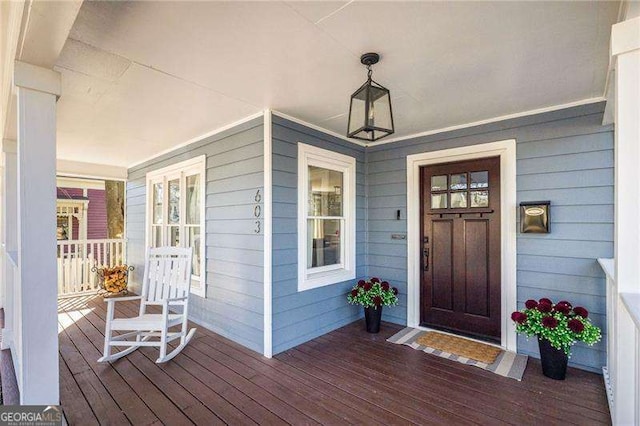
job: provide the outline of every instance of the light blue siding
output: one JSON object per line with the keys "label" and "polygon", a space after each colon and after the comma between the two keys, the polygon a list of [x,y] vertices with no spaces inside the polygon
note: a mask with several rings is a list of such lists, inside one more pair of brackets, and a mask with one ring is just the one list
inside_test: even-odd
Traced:
{"label": "light blue siding", "polygon": [[[613,129],[601,125],[603,105],[596,104],[366,148],[339,139],[274,116],[272,133],[273,213],[272,265],[273,353],[278,353],[361,318],[361,309],[346,304],[346,293],[353,283],[349,281],[298,293],[297,272],[297,144],[301,142],[356,157],[356,277],[378,276],[389,281],[400,289],[400,306],[384,309],[384,320],[406,325],[407,240],[391,240],[391,233],[406,233],[406,155],[513,138],[517,140],[517,201],[551,200],[551,235],[517,235],[517,281],[519,306],[528,298],[546,297],[569,299],[588,308],[595,324],[605,326],[604,276],[595,259],[613,255]],[[259,352],[263,352],[263,235],[254,233],[254,197],[257,190],[263,190],[263,124],[261,118],[167,154],[129,170],[127,189],[127,233],[130,263],[137,267],[132,282],[139,282],[144,254],[146,193],[145,176],[147,172],[203,154],[207,154],[206,217],[207,298],[193,297],[192,317],[217,332]],[[604,342],[592,347],[576,345],[571,361],[574,366],[598,371],[605,359]],[[537,342],[519,338],[519,352],[537,356]],[[395,220],[398,208],[401,212],[401,220]]]}
{"label": "light blue siding", "polygon": [[365,276],[365,230],[366,226],[365,173],[365,153],[363,148],[275,116],[273,122],[273,316],[273,353],[278,353],[358,319],[361,315],[361,310],[346,303],[346,294],[353,282],[344,282],[298,293],[297,270],[297,143],[301,142],[355,157],[356,161],[356,254],[357,276]]}
{"label": "light blue siding", "polygon": [[[596,104],[532,116],[367,148],[367,190],[368,212],[367,265],[369,275],[379,275],[400,288],[401,304],[397,307],[384,310],[384,320],[406,325],[406,241],[390,239],[391,233],[406,233],[406,155],[508,139],[517,139],[517,201],[551,200],[551,234],[518,234],[517,249],[517,268],[518,302],[520,307],[527,298],[568,299],[589,308],[597,325],[605,326],[605,283],[603,274],[596,262],[596,257],[613,257],[613,132],[611,126],[601,126],[604,104]],[[577,345],[570,361],[575,366],[596,371],[605,363],[605,337],[602,342],[593,347]],[[537,342],[518,338],[519,352],[537,356]],[[401,209],[401,221],[394,220],[396,209]]]}
{"label": "light blue siding", "polygon": [[192,295],[190,317],[195,321],[218,333],[261,353],[263,349],[263,329],[264,317],[263,259],[264,239],[262,233],[256,235],[254,211],[256,190],[263,192],[263,136],[263,119],[259,118],[159,157],[129,170],[129,180],[127,184],[127,230],[129,263],[136,267],[132,284],[139,285],[143,268],[145,237],[146,173],[185,160],[201,155],[206,155],[206,279],[207,285],[206,298]]}

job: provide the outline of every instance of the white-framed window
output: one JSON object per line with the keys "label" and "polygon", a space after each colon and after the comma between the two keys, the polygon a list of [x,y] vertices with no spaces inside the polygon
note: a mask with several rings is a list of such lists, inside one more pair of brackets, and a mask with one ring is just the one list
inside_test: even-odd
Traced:
{"label": "white-framed window", "polygon": [[355,278],[355,248],[356,188],[355,181],[356,165],[355,158],[305,144],[298,143],[298,290],[302,291],[353,279]]}
{"label": "white-framed window", "polygon": [[206,280],[205,263],[205,242],[206,238],[205,223],[206,156],[203,155],[195,158],[147,173],[146,177],[147,195],[146,246],[151,247],[170,246],[193,247],[192,276],[191,293],[205,297]]}

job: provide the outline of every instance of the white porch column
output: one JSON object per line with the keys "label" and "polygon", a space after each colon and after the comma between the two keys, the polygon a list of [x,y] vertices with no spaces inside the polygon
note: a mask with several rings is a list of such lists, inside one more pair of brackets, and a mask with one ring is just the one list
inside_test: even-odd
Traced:
{"label": "white porch column", "polygon": [[13,285],[14,281],[13,276],[13,261],[8,257],[11,252],[14,258],[17,251],[17,145],[15,140],[4,139],[2,143],[4,166],[2,182],[3,203],[2,222],[0,225],[2,228],[2,263],[2,306],[5,312],[5,321],[2,333],[2,345],[0,349],[6,349],[10,347],[12,343],[13,305]]}
{"label": "white porch column", "polygon": [[60,74],[51,70],[16,61],[13,82],[17,86],[18,100],[18,246],[20,286],[15,293],[15,304],[19,312],[18,318],[19,324],[15,324],[15,334],[19,333],[20,359],[18,378],[21,404],[59,404],[58,334],[57,329],[56,198],[56,102],[60,92],[61,83]]}
{"label": "white porch column", "polygon": [[[621,22],[612,27],[611,50],[615,66],[615,181],[616,191],[615,210],[615,262],[617,287],[619,293],[640,293],[640,166],[640,74],[640,17]],[[639,377],[639,367],[637,361],[637,338],[636,327],[632,318],[620,300],[618,300],[618,318],[615,325],[615,348],[614,353],[616,365],[613,394],[614,408],[612,415],[615,424],[637,424],[640,420],[637,412]]]}

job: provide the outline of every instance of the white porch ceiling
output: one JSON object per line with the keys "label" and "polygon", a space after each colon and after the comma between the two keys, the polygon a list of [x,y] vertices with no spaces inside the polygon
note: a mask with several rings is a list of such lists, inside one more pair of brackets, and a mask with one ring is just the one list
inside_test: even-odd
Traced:
{"label": "white porch ceiling", "polygon": [[58,156],[63,159],[124,166],[134,164],[179,144],[269,107],[339,134],[345,134],[349,95],[365,80],[365,68],[358,63],[361,52],[378,51],[383,59],[374,69],[374,78],[392,91],[396,137],[603,97],[607,70],[610,27],[616,20],[620,2],[189,2],[103,2],[85,1],[55,67],[63,74],[63,93],[58,105]]}

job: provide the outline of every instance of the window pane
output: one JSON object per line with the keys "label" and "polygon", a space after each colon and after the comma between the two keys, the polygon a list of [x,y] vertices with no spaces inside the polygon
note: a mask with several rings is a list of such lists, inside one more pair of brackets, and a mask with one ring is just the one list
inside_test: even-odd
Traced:
{"label": "window pane", "polygon": [[446,175],[442,175],[440,176],[432,176],[431,179],[431,190],[434,191],[438,191],[447,190],[447,177]]}
{"label": "window pane", "polygon": [[466,208],[467,206],[467,193],[465,192],[457,192],[455,193],[451,193],[451,208]]}
{"label": "window pane", "polygon": [[431,207],[432,209],[436,209],[447,208],[447,195],[448,194],[445,193],[441,194],[432,194],[431,199]]}
{"label": "window pane", "polygon": [[179,179],[175,179],[168,182],[169,197],[168,210],[168,224],[175,224],[179,223],[180,219],[180,188]]}
{"label": "window pane", "polygon": [[[463,174],[458,174],[450,175],[450,189],[453,190],[463,190],[467,188],[467,174],[465,173]],[[453,201],[452,204],[453,206]]]}
{"label": "window pane", "polygon": [[488,171],[482,171],[478,172],[474,172],[470,173],[471,182],[470,185],[471,188],[488,188]]}
{"label": "window pane", "polygon": [[351,100],[350,110],[349,129],[349,134],[361,128],[366,124],[364,119],[365,115],[366,95],[366,90],[360,90]]}
{"label": "window pane", "polygon": [[200,175],[186,176],[186,223],[198,225],[200,224],[200,210],[201,206],[200,193]]}
{"label": "window pane", "polygon": [[179,246],[180,242],[179,235],[179,227],[177,226],[170,226],[168,227],[169,233],[169,245],[172,246]]}
{"label": "window pane", "polygon": [[200,242],[200,226],[196,227],[187,227],[188,236],[187,234],[188,240],[187,245],[193,249],[192,268],[192,274],[196,276],[200,276],[201,263]]}
{"label": "window pane", "polygon": [[308,224],[307,233],[308,237],[307,246],[307,267],[310,268],[337,264],[341,264],[341,246],[340,248],[341,240],[340,234],[341,230],[341,220],[337,219],[308,219]]}
{"label": "window pane", "polygon": [[69,230],[70,232],[69,227],[68,225],[69,221],[67,216],[57,216],[57,240],[68,240],[70,239]]}
{"label": "window pane", "polygon": [[371,87],[371,97],[373,101],[370,105],[369,116],[368,122],[370,126],[374,126],[379,128],[390,129],[392,126],[391,122],[392,120],[391,113],[390,98],[389,93],[375,87]]}
{"label": "window pane", "polygon": [[342,216],[343,173],[338,171],[330,170],[313,166],[309,166],[309,197],[308,216]]}
{"label": "window pane", "polygon": [[489,195],[488,191],[471,191],[470,193],[471,203],[471,207],[489,207]]}
{"label": "window pane", "polygon": [[160,247],[163,245],[162,242],[162,227],[160,226],[152,226],[152,232],[151,245],[154,247]]}
{"label": "window pane", "polygon": [[157,183],[153,185],[153,224],[162,224],[162,214],[163,192],[163,183]]}

